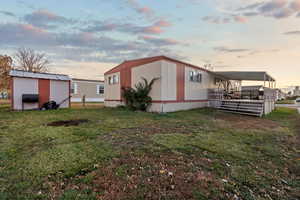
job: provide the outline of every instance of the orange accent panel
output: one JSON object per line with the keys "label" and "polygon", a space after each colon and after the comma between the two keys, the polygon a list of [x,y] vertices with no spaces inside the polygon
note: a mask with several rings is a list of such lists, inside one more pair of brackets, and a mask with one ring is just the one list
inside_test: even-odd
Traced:
{"label": "orange accent panel", "polygon": [[185,97],[185,66],[182,64],[177,64],[177,82],[176,80],[177,84],[177,101],[184,101]]}
{"label": "orange accent panel", "polygon": [[38,81],[39,97],[39,105],[40,107],[45,103],[49,101],[50,97],[50,80],[46,79],[39,79]]}
{"label": "orange accent panel", "polygon": [[[122,96],[122,88],[132,87],[131,86],[131,70],[132,72],[131,68],[123,68],[125,69],[121,69],[120,74],[120,84],[121,88],[120,89],[121,91],[120,92]],[[123,97],[120,98],[123,99]]]}

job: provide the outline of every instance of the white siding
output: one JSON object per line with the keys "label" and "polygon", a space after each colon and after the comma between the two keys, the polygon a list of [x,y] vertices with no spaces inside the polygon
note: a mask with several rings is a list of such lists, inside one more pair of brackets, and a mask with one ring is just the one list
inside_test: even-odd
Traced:
{"label": "white siding", "polygon": [[159,78],[153,85],[150,95],[152,98],[152,100],[160,101],[161,99],[161,95],[162,91],[161,86],[162,76],[161,72],[162,62],[160,61],[156,61],[158,62],[155,62],[139,66],[132,69],[132,87],[135,87],[135,83],[136,84],[141,81],[142,81],[142,77],[146,78],[149,82],[150,81],[154,78]]}
{"label": "white siding", "polygon": [[162,61],[161,76],[161,100],[165,101],[176,100],[177,98],[177,66],[175,63],[164,61]]}
{"label": "white siding", "polygon": [[[22,110],[22,95],[25,94],[38,94],[38,79],[26,78],[20,78],[14,77],[13,80],[13,89],[14,89],[13,93],[14,106],[14,110]],[[26,103],[24,104],[24,108],[25,110],[32,109],[36,109],[39,107],[38,103],[36,103],[30,104]]]}
{"label": "white siding", "polygon": [[[208,99],[208,90],[211,86],[212,88],[212,78],[210,74],[204,71],[195,69],[190,67],[185,67],[185,100],[203,100]],[[197,71],[201,72],[202,76],[202,81],[201,83],[197,82],[193,82],[189,80],[189,72],[191,71]]]}
{"label": "white siding", "polygon": [[[69,91],[69,82],[67,81],[59,81],[51,80],[50,83],[50,101],[57,101],[55,102],[60,103],[64,100],[68,98],[70,94]],[[67,100],[59,107],[62,108],[68,108],[69,106],[69,100]]]}
{"label": "white siding", "polygon": [[[105,77],[105,84],[104,89],[105,87],[105,94],[104,92],[105,98],[105,99],[110,100],[120,100],[121,98],[121,87],[120,83],[121,81],[120,76],[120,72],[118,72],[113,74],[107,75]],[[113,75],[118,75],[119,79],[119,83],[115,84],[110,84],[108,83],[108,79],[109,77],[113,77]]]}

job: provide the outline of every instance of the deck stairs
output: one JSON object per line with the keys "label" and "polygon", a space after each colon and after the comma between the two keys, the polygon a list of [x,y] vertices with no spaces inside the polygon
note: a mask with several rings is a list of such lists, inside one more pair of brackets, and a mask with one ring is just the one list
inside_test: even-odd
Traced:
{"label": "deck stairs", "polygon": [[244,115],[248,115],[262,117],[264,113],[264,105],[263,101],[256,101],[248,100],[250,101],[240,100],[221,100],[220,105],[219,103],[218,109],[223,111],[226,112],[235,113]]}

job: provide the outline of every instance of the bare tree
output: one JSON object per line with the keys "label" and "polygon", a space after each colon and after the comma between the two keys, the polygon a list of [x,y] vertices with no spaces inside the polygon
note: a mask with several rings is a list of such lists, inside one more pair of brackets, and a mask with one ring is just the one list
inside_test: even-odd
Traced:
{"label": "bare tree", "polygon": [[0,55],[0,91],[3,90],[8,91],[9,89],[9,79],[10,81],[9,73],[12,68],[13,59],[9,56],[4,55]]}
{"label": "bare tree", "polygon": [[46,55],[43,53],[36,53],[33,49],[27,48],[20,48],[15,55],[15,59],[16,59],[18,65],[17,68],[18,69],[31,72],[47,72],[48,70],[48,66],[50,63],[48,59],[47,61]]}

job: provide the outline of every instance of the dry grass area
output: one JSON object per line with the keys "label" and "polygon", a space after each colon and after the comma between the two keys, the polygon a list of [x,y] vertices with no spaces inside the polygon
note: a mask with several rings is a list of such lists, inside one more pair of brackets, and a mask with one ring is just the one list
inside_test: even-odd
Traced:
{"label": "dry grass area", "polygon": [[300,116],[294,109],[280,108],[264,119],[223,113],[212,109],[202,109],[165,114],[156,114],[130,111],[125,109],[114,109],[104,108],[93,104],[84,108],[76,105],[69,109],[44,111],[9,112],[7,105],[1,104],[0,109],[0,200],[20,199],[33,200],[38,199],[71,200],[78,199],[88,200],[101,199],[105,200],[124,199],[191,199],[274,200],[284,200],[299,199],[300,175],[299,143],[300,135]]}

